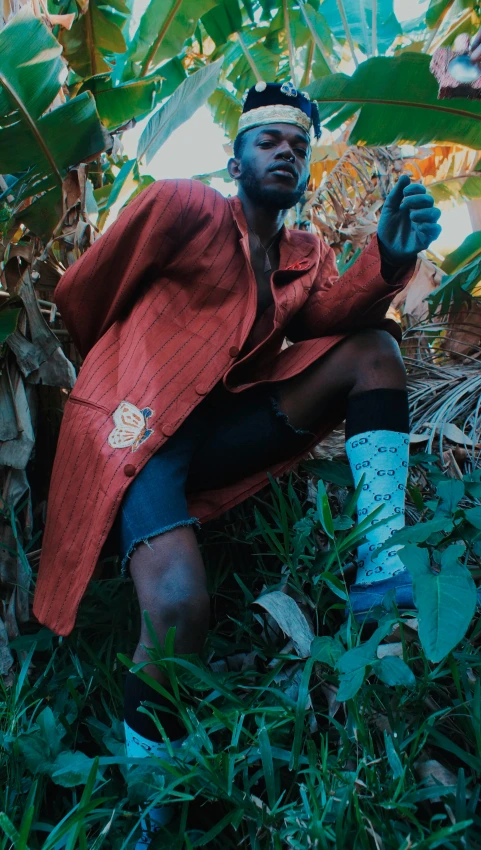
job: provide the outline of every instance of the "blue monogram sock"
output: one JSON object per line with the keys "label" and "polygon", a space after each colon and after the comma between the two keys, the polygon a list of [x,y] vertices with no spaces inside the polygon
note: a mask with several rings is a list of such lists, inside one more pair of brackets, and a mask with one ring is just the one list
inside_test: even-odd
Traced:
{"label": "blue monogram sock", "polygon": [[367,530],[366,541],[358,547],[358,566],[356,585],[368,584],[388,578],[405,570],[398,554],[400,546],[394,546],[376,555],[378,548],[385,543],[394,532],[404,527],[405,501],[409,456],[409,437],[407,433],[390,430],[372,430],[359,433],[347,440],[346,450],[356,487],[364,474],[364,481],[357,506],[358,522],[362,521],[378,507],[382,505],[383,509],[373,521],[389,518],[389,522],[377,529]]}

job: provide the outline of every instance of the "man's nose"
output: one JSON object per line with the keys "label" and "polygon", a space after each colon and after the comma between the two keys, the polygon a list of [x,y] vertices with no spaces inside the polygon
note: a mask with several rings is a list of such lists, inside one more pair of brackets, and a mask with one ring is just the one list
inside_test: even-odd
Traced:
{"label": "man's nose", "polygon": [[295,162],[295,157],[289,145],[286,142],[284,145],[280,146],[276,152],[276,157],[281,158],[287,161],[291,162]]}

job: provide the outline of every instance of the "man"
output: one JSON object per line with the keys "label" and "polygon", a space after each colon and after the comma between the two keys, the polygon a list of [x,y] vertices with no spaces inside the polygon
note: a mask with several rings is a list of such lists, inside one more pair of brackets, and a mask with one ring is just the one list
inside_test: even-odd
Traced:
{"label": "man", "polygon": [[[383,320],[390,301],[409,278],[418,252],[439,235],[438,213],[425,189],[403,176],[386,201],[379,225],[379,234],[340,280],[333,252],[313,234],[284,229],[285,212],[301,199],[309,179],[311,124],[319,134],[317,108],[291,85],[259,84],[249,91],[228,171],[238,184],[238,197],[227,199],[196,181],[158,181],[142,193],[61,280],[55,296],[63,317],[85,361],[66,407],[52,481],[47,527],[34,607],[38,619],[60,634],[68,633],[103,544],[116,518],[124,571],[132,575],[142,611],[147,611],[161,644],[169,627],[176,626],[176,652],[199,652],[207,631],[210,611],[204,569],[193,527],[240,501],[266,483],[266,470],[279,475],[346,417],[347,451],[356,483],[366,475],[357,511],[362,518],[383,503],[389,523],[368,533],[359,553],[358,577],[350,596],[353,609],[361,617],[393,587],[399,607],[412,605],[411,586],[395,549],[375,557],[375,549],[403,524],[408,455],[408,408],[405,373],[396,340],[396,325]],[[124,698],[128,752],[163,752],[159,734],[150,719],[136,710],[143,699],[159,701],[150,688],[128,673]],[[161,715],[169,736],[179,742],[183,731],[176,717]],[[143,623],[134,661],[147,661],[148,634]],[[151,665],[145,669],[161,682],[159,671]],[[281,347],[286,336],[293,344]]]}

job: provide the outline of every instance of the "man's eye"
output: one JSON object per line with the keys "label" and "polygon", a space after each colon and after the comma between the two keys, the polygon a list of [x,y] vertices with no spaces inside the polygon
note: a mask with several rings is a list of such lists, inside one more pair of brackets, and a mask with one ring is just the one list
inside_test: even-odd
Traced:
{"label": "man's eye", "polygon": [[305,159],[307,156],[307,150],[305,149],[297,149],[297,154],[303,158]]}
{"label": "man's eye", "polygon": [[273,143],[268,141],[264,141],[259,143],[259,145],[262,147],[271,147]]}

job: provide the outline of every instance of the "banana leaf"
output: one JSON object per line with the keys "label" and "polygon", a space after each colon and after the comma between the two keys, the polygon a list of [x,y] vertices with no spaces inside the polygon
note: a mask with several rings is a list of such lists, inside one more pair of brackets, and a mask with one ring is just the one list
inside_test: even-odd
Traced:
{"label": "banana leaf", "polygon": [[161,76],[151,77],[117,86],[113,86],[111,76],[103,73],[85,81],[79,90],[79,94],[89,91],[94,95],[98,113],[103,124],[109,130],[113,130],[123,125],[132,119],[141,119],[151,112],[155,106],[157,97],[161,89]]}
{"label": "banana leaf", "polygon": [[18,102],[18,122],[0,131],[0,173],[17,173],[31,168],[31,180],[42,175],[47,175],[61,183],[63,170],[105,149],[106,142],[96,109],[94,96],[89,92],[85,92],[35,121],[31,118],[26,102]]}
{"label": "banana leaf", "polygon": [[215,123],[221,126],[229,138],[234,139],[237,134],[238,124],[242,111],[242,105],[234,96],[223,87],[219,87],[213,93],[208,101]]}
{"label": "banana leaf", "polygon": [[60,58],[61,48],[45,24],[34,16],[28,7],[24,7],[7,25],[0,34],[0,173],[22,175],[21,188],[16,199],[17,203],[42,192],[48,193],[40,203],[40,199],[17,214],[18,220],[26,223],[28,219],[35,222],[34,232],[43,235],[57,216],[63,177],[68,167],[99,153],[105,149],[108,138],[100,122],[92,93],[86,92],[51,111],[46,111],[57,94],[65,74],[64,65]]}
{"label": "banana leaf", "polygon": [[166,59],[174,57],[180,52],[186,40],[193,35],[199,19],[211,8],[215,5],[215,0],[151,0],[142,16],[139,26],[128,48],[124,63],[123,80],[136,78],[149,69],[153,71]]}
{"label": "banana leaf", "polygon": [[[377,33],[376,46],[381,52],[385,51],[402,32],[401,26],[395,15],[393,0],[351,0],[343,0],[344,9],[353,41],[366,53],[370,53],[373,47],[372,38],[373,6],[376,10]],[[337,39],[342,41],[346,40],[347,34],[342,21],[338,0],[324,0],[321,7],[322,14],[326,21],[332,33]]]}
{"label": "banana leaf", "polygon": [[477,231],[468,235],[468,236],[458,248],[446,256],[442,268],[448,275],[452,275],[475,260],[480,258],[481,254],[481,231]]}
{"label": "banana leaf", "polygon": [[0,86],[0,127],[17,120],[16,114],[10,116],[11,111],[17,108],[19,103],[28,103],[28,113],[31,119],[35,121],[44,113],[58,93],[61,84],[66,75],[61,57],[61,47],[43,23],[33,15],[28,6],[24,6],[0,33],[0,72],[2,79]]}
{"label": "banana leaf", "polygon": [[314,100],[318,101],[322,120],[326,121],[347,107],[359,109],[359,116],[350,134],[350,143],[380,146],[401,142],[423,145],[434,141],[456,143],[481,150],[481,101],[473,101],[461,98],[438,101],[438,86],[429,69],[430,57],[422,54],[407,52],[393,58],[379,57],[368,60],[360,65],[352,77],[341,74],[335,74],[312,83],[307,89]]}
{"label": "banana leaf", "polygon": [[441,22],[443,18],[454,4],[456,0],[431,0],[431,1],[426,13],[426,23],[429,29],[434,29]]}
{"label": "banana leaf", "polygon": [[80,15],[73,25],[71,30],[61,29],[58,35],[59,40],[64,48],[64,56],[70,66],[80,77],[87,78],[111,70],[114,63],[116,54],[123,54],[127,48],[122,29],[126,22],[130,13],[128,7],[119,0],[107,3],[102,0],[90,0],[86,5],[85,13]]}
{"label": "banana leaf", "polygon": [[183,82],[164,106],[152,116],[142,134],[138,143],[137,158],[139,160],[145,157],[147,164],[175,129],[189,119],[214,91],[217,85],[221,71],[222,59],[202,68]]}
{"label": "banana leaf", "polygon": [[224,44],[232,33],[236,32],[242,29],[242,14],[238,0],[224,0],[223,2],[216,5],[202,17],[202,22],[208,34],[217,46]]}

